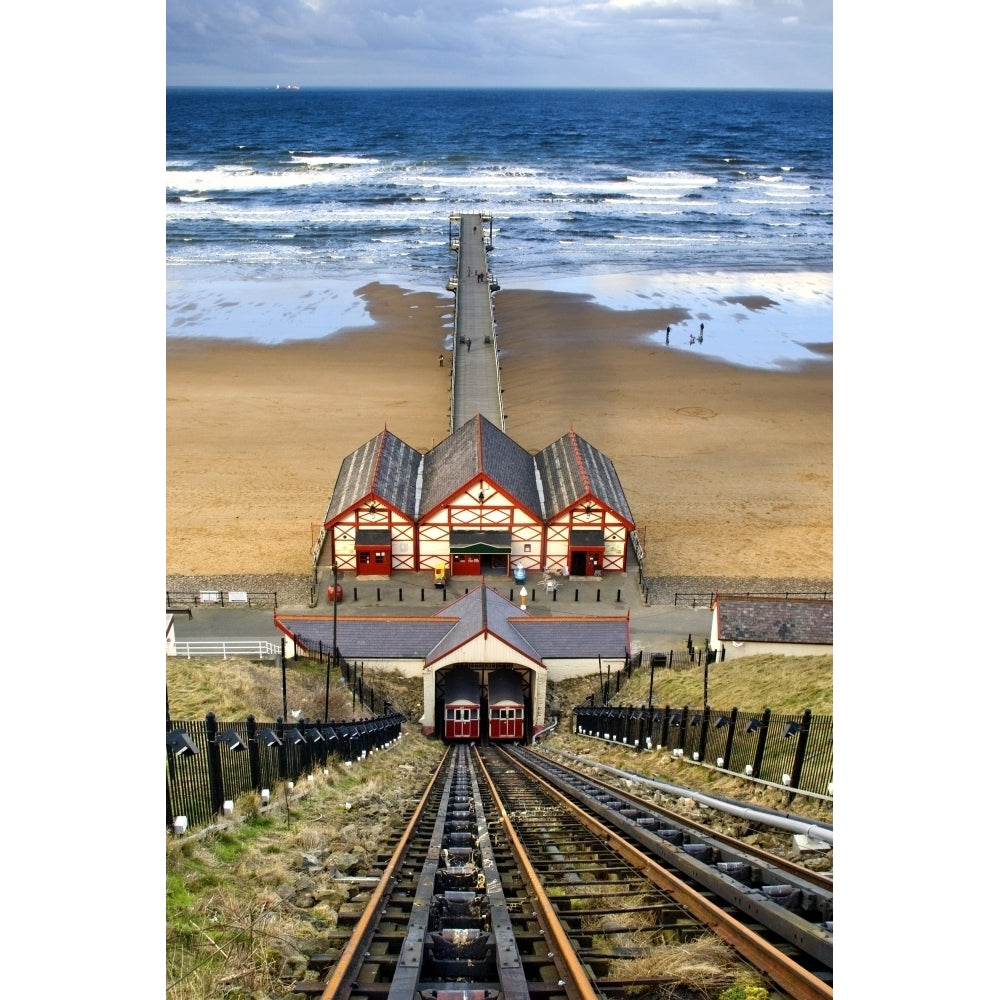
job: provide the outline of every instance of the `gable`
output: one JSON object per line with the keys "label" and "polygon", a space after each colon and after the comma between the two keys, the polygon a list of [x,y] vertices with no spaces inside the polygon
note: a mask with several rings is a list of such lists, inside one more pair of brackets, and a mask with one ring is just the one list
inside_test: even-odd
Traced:
{"label": "gable", "polygon": [[605,455],[571,431],[536,455],[535,460],[543,495],[544,519],[549,520],[576,504],[591,497],[618,515],[632,529],[635,523],[613,463]]}
{"label": "gable", "polygon": [[416,517],[417,496],[422,458],[419,452],[386,430],[371,439],[346,458],[342,463],[325,520],[327,526],[348,510],[373,495],[412,520]]}
{"label": "gable", "polygon": [[467,422],[428,452],[424,458],[418,517],[423,518],[433,509],[474,484],[476,480],[487,479],[515,504],[541,520],[542,515],[533,459],[528,452],[480,414]]}

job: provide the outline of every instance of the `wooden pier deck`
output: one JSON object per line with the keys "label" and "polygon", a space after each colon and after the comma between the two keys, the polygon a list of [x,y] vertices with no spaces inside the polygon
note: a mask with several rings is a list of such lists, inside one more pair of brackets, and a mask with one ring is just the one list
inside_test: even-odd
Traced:
{"label": "wooden pier deck", "polygon": [[480,413],[501,430],[505,430],[500,382],[499,355],[496,341],[492,294],[498,287],[488,268],[486,254],[492,237],[483,232],[484,221],[490,227],[492,219],[488,214],[464,213],[450,216],[450,223],[458,227],[457,239],[452,233],[451,249],[457,253],[456,271],[447,286],[455,292],[455,327],[452,372],[451,411],[451,428],[452,432]]}

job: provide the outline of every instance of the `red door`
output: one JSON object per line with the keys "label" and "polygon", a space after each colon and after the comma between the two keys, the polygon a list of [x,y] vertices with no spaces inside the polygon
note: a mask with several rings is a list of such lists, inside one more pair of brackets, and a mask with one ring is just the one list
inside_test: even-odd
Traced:
{"label": "red door", "polygon": [[357,576],[371,575],[376,576],[390,576],[390,559],[389,550],[384,547],[356,548],[356,560]]}

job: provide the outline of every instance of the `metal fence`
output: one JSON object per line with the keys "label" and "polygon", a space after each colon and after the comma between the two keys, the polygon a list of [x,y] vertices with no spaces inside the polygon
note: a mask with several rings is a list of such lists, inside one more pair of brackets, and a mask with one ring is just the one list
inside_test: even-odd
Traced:
{"label": "metal fence", "polygon": [[168,612],[174,612],[192,607],[224,607],[228,606],[243,607],[265,607],[278,608],[277,592],[263,592],[202,590],[189,592],[166,591],[166,608]]}
{"label": "metal fence", "polygon": [[795,598],[799,599],[832,600],[833,596],[832,591],[760,591],[736,593],[731,590],[720,592],[684,593],[680,592],[674,592],[674,606],[690,602],[691,608],[702,607],[711,607],[717,597],[721,594],[728,598],[756,599],[761,598],[782,598],[786,600]]}
{"label": "metal fence", "polygon": [[825,795],[829,794],[833,779],[833,721],[831,716],[816,716],[808,709],[800,715],[775,714],[768,709],[755,713],[742,712],[736,708],[721,712],[708,706],[693,710],[688,706],[599,706],[587,705],[574,708],[577,733],[617,743],[635,750],[662,750],[796,790]]}
{"label": "metal fence", "polygon": [[[362,709],[367,707],[373,714],[380,711],[386,715],[390,714],[392,704],[387,691],[377,685],[365,682],[365,665],[363,661],[348,661],[337,651],[335,656],[332,644],[309,640],[297,634],[293,634],[292,639],[296,659],[303,658],[326,664],[329,676],[335,674],[339,676],[343,684],[349,685],[352,693],[352,711],[360,704]],[[369,670],[369,681],[373,674]]]}
{"label": "metal fence", "polygon": [[348,761],[358,760],[398,739],[404,717],[396,712],[373,718],[334,722],[308,721],[291,724],[279,720],[272,725],[259,724],[252,715],[242,722],[219,722],[211,712],[202,722],[178,722],[167,719],[166,742],[167,753],[166,826],[172,828],[177,817],[184,816],[190,826],[206,825],[224,813],[225,804],[248,792],[276,791],[284,781],[292,781],[333,760]]}

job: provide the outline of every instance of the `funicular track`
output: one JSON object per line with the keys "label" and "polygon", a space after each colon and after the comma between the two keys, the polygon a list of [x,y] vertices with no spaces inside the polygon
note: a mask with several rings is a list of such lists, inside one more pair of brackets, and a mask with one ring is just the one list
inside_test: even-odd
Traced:
{"label": "funicular track", "polygon": [[[492,748],[484,752],[492,775],[503,774],[503,761],[544,782],[561,803],[603,844],[617,851],[620,865],[627,862],[672,896],[689,914],[710,929],[791,997],[832,997],[832,881],[827,877],[747,846],[573,770],[522,747]],[[611,983],[601,981],[600,985],[607,994],[614,992]],[[609,868],[608,881],[618,876]]]}
{"label": "funicular track", "polygon": [[539,887],[522,876],[523,855],[518,859],[492,795],[483,792],[472,751],[465,745],[455,745],[444,758],[325,982],[297,982],[294,991],[323,997],[382,1000],[581,1000],[597,996]]}
{"label": "funicular track", "polygon": [[370,998],[374,1000],[574,1000],[587,997],[653,997],[666,980],[662,974],[638,975],[626,963],[714,935],[768,979],[773,993],[801,1000],[831,1000],[832,985],[799,964],[799,949],[784,946],[763,924],[735,913],[718,892],[702,889],[572,801],[555,784],[524,769],[534,753],[457,745],[449,749],[367,900],[342,949],[322,964],[327,979],[297,983],[294,991],[324,998]]}

